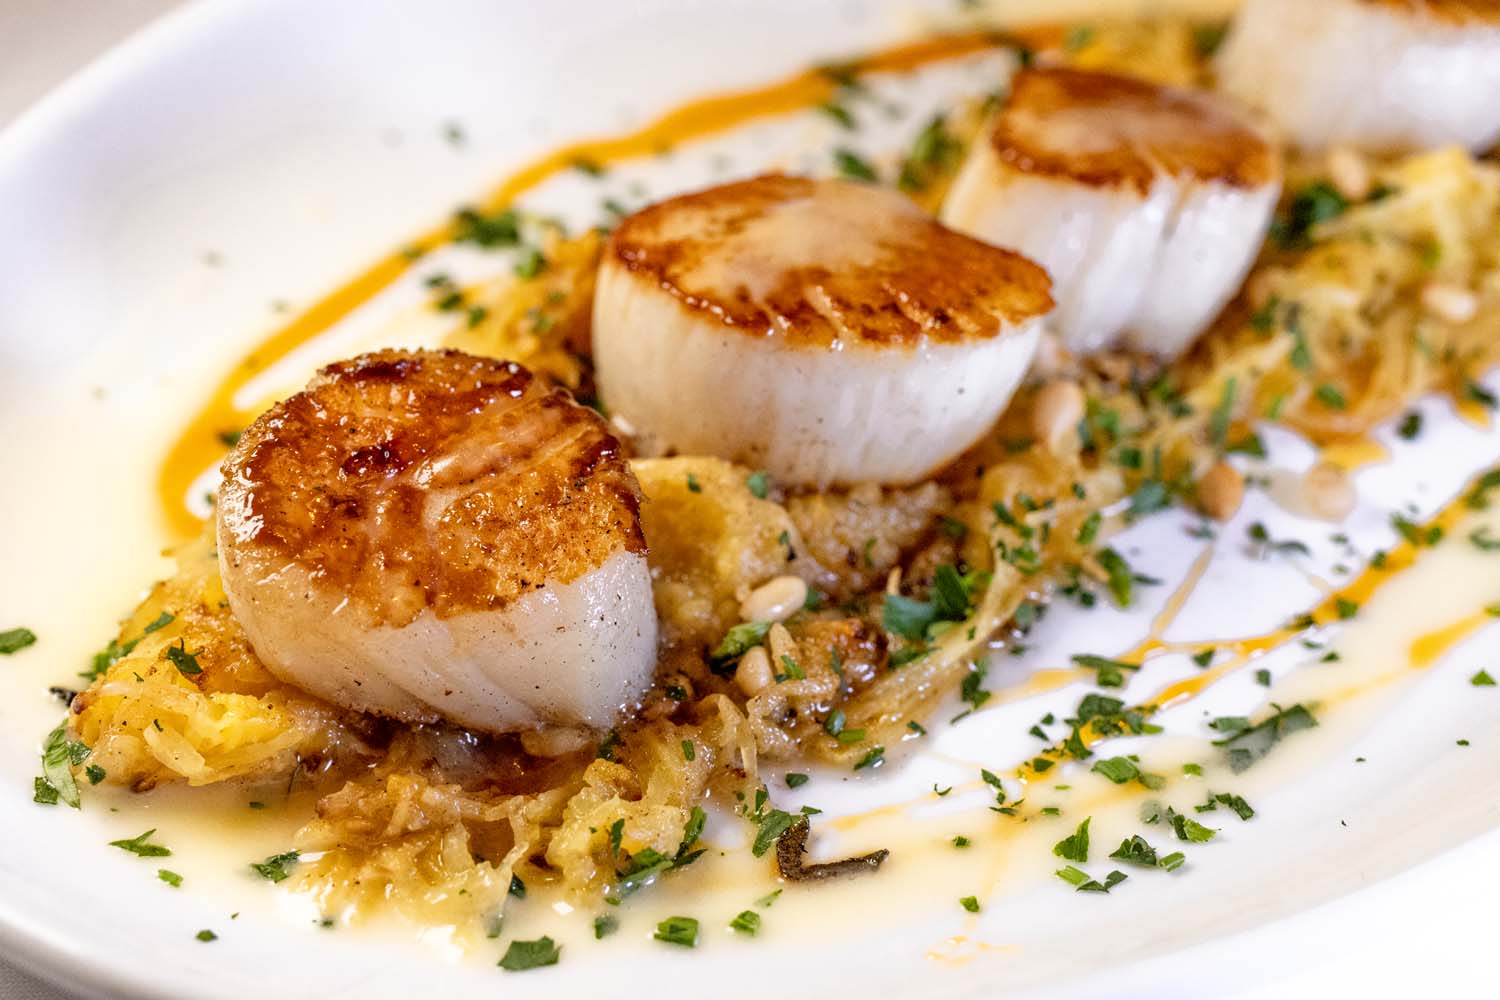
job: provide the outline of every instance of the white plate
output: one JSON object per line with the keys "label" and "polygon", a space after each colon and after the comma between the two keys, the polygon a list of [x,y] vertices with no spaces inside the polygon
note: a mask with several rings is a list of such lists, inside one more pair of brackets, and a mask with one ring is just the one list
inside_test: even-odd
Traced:
{"label": "white plate", "polygon": [[[82,813],[30,804],[37,745],[60,713],[46,686],[69,682],[150,580],[166,571],[152,485],[166,441],[218,378],[279,316],[273,302],[304,303],[481,189],[515,163],[566,138],[618,130],[691,95],[750,83],[893,40],[909,26],[904,5],[794,0],[374,4],[336,0],[318,3],[228,1],[193,5],[157,24],[54,94],[0,137],[0,546],[0,628],[25,623],[43,637],[36,647],[0,663],[0,792],[8,803],[0,865],[0,947],[6,957],[79,990],[110,996],[403,996],[418,990],[586,995],[658,992],[980,995],[1011,986],[1071,994],[1284,995],[1287,990],[1476,986],[1494,856],[1500,815],[1498,712],[1465,678],[1500,650],[1491,630],[1382,707],[1329,726],[1315,767],[1252,796],[1262,816],[1195,858],[1191,879],[1132,882],[1107,899],[1069,894],[1050,882],[998,900],[982,927],[999,948],[961,966],[926,956],[961,924],[952,900],[915,897],[871,925],[736,942],[715,930],[696,953],[671,953],[633,933],[596,952],[573,946],[557,970],[501,979],[490,953],[459,962],[438,942],[309,927],[306,912],[225,867],[207,844],[172,839],[187,886],[175,893],[153,879],[154,866],[104,846],[147,825],[138,811],[112,815],[92,798]],[[1500,438],[1457,425],[1434,403],[1425,448],[1365,477],[1366,497],[1436,506],[1472,468],[1500,453]],[[1244,561],[1226,544],[1191,624],[1225,634],[1251,632],[1309,600],[1295,577]],[[1013,764],[1015,738],[1043,708],[1028,705],[942,732],[942,749],[971,759]],[[1194,556],[1175,513],[1137,529],[1143,570],[1174,578]],[[921,759],[880,781],[816,796],[832,813],[924,788],[944,772]],[[1075,623],[1094,652],[1123,650],[1140,634],[1142,617],[1104,615]],[[1081,642],[1051,619],[1029,664],[1056,661]],[[1308,537],[1326,533],[1257,501],[1225,538],[1258,516]],[[1374,545],[1388,530],[1374,501],[1355,521]],[[445,122],[462,121],[469,141],[457,148],[442,137]],[[1296,442],[1284,442],[1279,460],[1307,461]],[[202,926],[221,934],[211,946],[192,940]]]}

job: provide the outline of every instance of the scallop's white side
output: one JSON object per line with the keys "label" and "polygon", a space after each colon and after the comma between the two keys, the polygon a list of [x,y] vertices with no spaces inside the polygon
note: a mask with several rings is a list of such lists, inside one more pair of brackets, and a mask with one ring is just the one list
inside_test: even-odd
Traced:
{"label": "scallop's white side", "polygon": [[942,207],[941,220],[950,227],[1000,247],[1016,250],[1040,264],[1051,276],[1056,307],[1048,324],[1074,353],[1091,353],[1106,346],[1133,315],[1146,286],[1150,264],[1171,207],[1170,192],[1154,190],[1144,198],[1128,188],[1097,187],[1020,172],[1005,164],[988,143],[979,142],[964,163]]}
{"label": "scallop's white side", "polygon": [[1217,316],[1238,289],[1255,260],[1282,188],[1279,180],[1249,190],[1215,182],[1171,185],[1180,191],[1175,208],[1166,225],[1147,286],[1123,338],[1132,347],[1164,358],[1180,355]]}
{"label": "scallop's white side", "polygon": [[299,566],[290,565],[267,577],[245,582],[226,565],[228,548],[220,544],[221,567],[231,609],[244,628],[257,655],[278,678],[333,703],[412,721],[446,719],[482,731],[509,732],[556,724],[606,728],[650,686],[656,655],[657,626],[646,557],[622,550],[571,583],[531,591],[496,611],[473,611],[441,619],[427,608],[405,627],[369,627],[362,615]]}
{"label": "scallop's white side", "polygon": [[593,324],[596,374],[606,411],[625,420],[645,451],[713,454],[766,470],[785,483],[818,486],[864,482],[905,483],[919,480],[963,452],[993,424],[1018,386],[1036,349],[1041,321],[1036,319],[986,340],[889,348],[848,345],[829,347],[797,346],[695,316],[668,293],[646,283],[618,264],[607,262],[600,269]]}
{"label": "scallop's white side", "polygon": [[988,144],[977,144],[962,168],[943,205],[941,221],[953,228],[1035,259],[1050,273],[1057,306],[1049,323],[1070,351],[1085,355],[1112,345],[1122,336],[1133,347],[1164,357],[1177,356],[1211,322],[1240,285],[1259,248],[1281,189],[1279,180],[1246,190],[1215,182],[1182,182],[1162,174],[1143,193],[1128,185],[1093,184],[1021,172],[1004,163]]}
{"label": "scallop's white side", "polygon": [[1295,144],[1311,151],[1342,143],[1377,151],[1419,149],[1455,143],[1477,152],[1500,141],[1500,26],[1489,24],[1455,24],[1430,17],[1346,0],[1245,0],[1217,60],[1220,88],[1269,115]]}

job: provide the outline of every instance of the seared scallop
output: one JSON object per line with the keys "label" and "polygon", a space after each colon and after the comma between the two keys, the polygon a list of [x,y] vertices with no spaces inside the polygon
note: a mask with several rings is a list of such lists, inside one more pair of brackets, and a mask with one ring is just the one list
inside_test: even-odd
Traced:
{"label": "seared scallop", "polygon": [[780,481],[793,484],[903,483],[918,480],[961,453],[989,428],[1021,381],[1036,347],[1041,317],[1052,307],[1045,273],[1021,256],[951,232],[894,191],[853,183],[771,175],[671,199],[630,216],[615,230],[600,268],[593,322],[595,365],[602,401],[648,451],[711,454],[770,471]]}
{"label": "seared scallop", "polygon": [[1050,323],[1071,351],[1087,354],[1120,343],[1164,357],[1176,356],[1214,318],[1241,283],[1262,241],[1282,184],[1277,150],[1246,116],[1220,98],[1109,74],[1050,67],[1018,73],[1008,100],[972,148],[945,201],[941,215],[946,224],[1000,246],[1013,247],[1042,264],[1050,274],[1058,307]]}
{"label": "seared scallop", "polygon": [[1500,1],[1485,0],[1245,0],[1217,60],[1221,88],[1272,116],[1293,143],[1310,150],[1344,144],[1376,152],[1398,152],[1455,143],[1477,152],[1500,142]]}
{"label": "seared scallop", "polygon": [[229,605],[260,659],[277,677],[340,706],[416,722],[445,719],[486,732],[520,731],[548,725],[605,728],[650,685],[655,656],[656,627],[635,479],[602,418],[517,365],[457,353],[383,351],[327,366],[303,391],[276,405],[247,429],[225,463],[217,525],[220,567]]}

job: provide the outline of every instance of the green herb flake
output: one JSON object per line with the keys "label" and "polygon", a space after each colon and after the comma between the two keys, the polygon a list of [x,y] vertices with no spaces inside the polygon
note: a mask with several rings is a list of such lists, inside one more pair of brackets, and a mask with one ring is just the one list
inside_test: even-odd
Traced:
{"label": "green herb flake", "polygon": [[797,773],[793,772],[785,775],[785,782],[787,787],[795,789],[805,784],[809,781],[809,776],[804,773]]}
{"label": "green herb flake", "polygon": [[873,747],[858,761],[853,766],[853,770],[858,771],[866,768],[878,766],[883,762],[885,750],[883,746],[878,745]]}
{"label": "green herb flake", "polygon": [[760,914],[752,910],[743,910],[730,921],[729,926],[733,931],[753,937],[757,935],[760,929],[762,921]]}
{"label": "green herb flake", "polygon": [[179,640],[176,646],[167,646],[165,653],[166,659],[184,676],[192,677],[203,673],[203,669],[197,659],[197,654],[188,653],[185,648],[185,640]]}
{"label": "green herb flake", "polygon": [[699,931],[699,922],[694,917],[673,916],[661,921],[657,926],[653,939],[690,948],[696,947]]}
{"label": "green herb flake", "polygon": [[179,874],[166,869],[159,869],[157,873],[158,880],[165,883],[174,888],[180,887],[183,883],[183,877]]}
{"label": "green herb flake", "polygon": [[559,964],[560,949],[550,937],[544,936],[534,941],[514,940],[510,942],[504,955],[498,963],[499,967],[507,971],[521,971]]}
{"label": "green herb flake", "polygon": [[1497,685],[1495,680],[1486,670],[1480,670],[1470,678],[1470,684],[1477,687],[1492,686]]}
{"label": "green herb flake", "polygon": [[1088,862],[1089,844],[1089,828],[1091,817],[1084,819],[1074,833],[1055,844],[1053,850],[1054,855],[1069,861],[1084,863]]}
{"label": "green herb flake", "polygon": [[835,165],[840,176],[845,179],[864,182],[877,182],[878,174],[872,165],[866,160],[853,151],[846,148],[839,148],[834,151],[833,155]]}
{"label": "green herb flake", "polygon": [[1079,654],[1072,657],[1072,662],[1078,666],[1096,671],[1098,686],[1116,688],[1123,686],[1126,672],[1138,670],[1138,665],[1091,654]]}
{"label": "green herb flake", "polygon": [[0,655],[11,655],[36,643],[37,637],[33,631],[27,628],[20,627],[0,632]]}
{"label": "green herb flake", "polygon": [[298,863],[300,856],[300,851],[294,850],[271,856],[260,862],[251,863],[249,867],[261,877],[273,883],[278,883],[289,877],[291,869]]}
{"label": "green herb flake", "polygon": [[162,845],[149,842],[156,831],[154,827],[134,838],[112,841],[110,845],[132,853],[140,857],[166,857],[172,854],[170,849]]}
{"label": "green herb flake", "polygon": [[209,929],[204,929],[197,932],[195,936],[196,940],[207,943],[217,940],[218,936],[215,932]]}
{"label": "green herb flake", "polygon": [[768,621],[757,621],[737,625],[731,628],[720,643],[710,654],[710,664],[716,673],[723,673],[725,667],[735,661],[746,652],[763,641],[772,623]]}
{"label": "green herb flake", "polygon": [[757,471],[746,477],[745,483],[750,492],[758,499],[766,499],[770,490],[771,481],[768,473],[764,471]]}
{"label": "green herb flake", "polygon": [[977,897],[972,895],[961,898],[959,902],[962,908],[969,913],[978,913],[980,910],[980,905]]}

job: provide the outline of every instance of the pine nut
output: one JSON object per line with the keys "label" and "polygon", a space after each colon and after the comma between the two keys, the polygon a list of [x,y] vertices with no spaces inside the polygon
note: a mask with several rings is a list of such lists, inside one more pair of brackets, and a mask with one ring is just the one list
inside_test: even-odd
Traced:
{"label": "pine nut", "polygon": [[1200,479],[1198,485],[1198,498],[1205,513],[1214,520],[1225,522],[1232,518],[1242,504],[1245,489],[1244,478],[1230,463],[1221,460],[1215,463]]}
{"label": "pine nut", "polygon": [[741,604],[740,613],[743,621],[751,622],[758,621],[781,622],[803,608],[807,600],[808,586],[801,578],[790,575],[776,577],[753,590]]}
{"label": "pine nut", "polygon": [[558,757],[574,752],[595,741],[596,737],[586,731],[566,728],[547,728],[540,730],[523,732],[520,736],[520,741],[524,750],[533,756],[547,758]]}
{"label": "pine nut", "polygon": [[1478,312],[1479,302],[1477,295],[1468,289],[1458,285],[1434,281],[1426,284],[1421,293],[1421,304],[1429,314],[1452,324],[1463,324],[1472,320]]}
{"label": "pine nut", "polygon": [[1331,462],[1321,461],[1311,467],[1302,477],[1302,490],[1304,502],[1310,514],[1319,519],[1336,522],[1344,520],[1353,510],[1357,501],[1357,494],[1348,472],[1343,468]]}
{"label": "pine nut", "polygon": [[1038,392],[1033,402],[1031,420],[1033,435],[1050,451],[1058,453],[1074,440],[1074,434],[1085,413],[1085,397],[1083,391],[1074,381],[1058,379],[1049,383]]}
{"label": "pine nut", "polygon": [[755,646],[742,655],[737,665],[734,677],[735,683],[747,697],[753,697],[769,687],[773,682],[774,678],[769,654],[764,646]]}
{"label": "pine nut", "polygon": [[1367,160],[1357,151],[1349,147],[1339,146],[1330,151],[1327,160],[1327,167],[1333,187],[1346,199],[1356,202],[1366,200],[1373,187],[1373,179]]}

